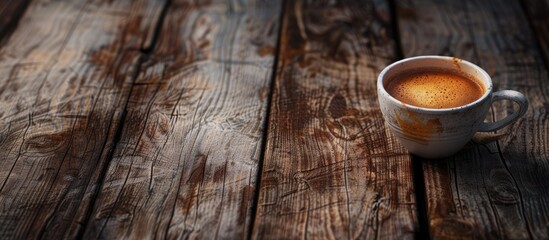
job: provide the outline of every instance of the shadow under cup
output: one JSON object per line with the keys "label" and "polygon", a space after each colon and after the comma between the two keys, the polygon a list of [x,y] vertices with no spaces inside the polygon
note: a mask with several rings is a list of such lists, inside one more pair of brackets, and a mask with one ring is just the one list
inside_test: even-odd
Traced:
{"label": "shadow under cup", "polygon": [[[426,158],[440,158],[449,156],[459,151],[473,136],[478,131],[494,131],[514,121],[525,113],[527,106],[527,102],[523,95],[517,92],[508,90],[503,91],[495,97],[490,76],[481,68],[469,62],[457,58],[440,56],[420,56],[401,60],[390,65],[383,70],[378,77],[377,87],[379,104],[385,120],[394,134],[405,147],[413,154]],[[414,106],[404,103],[391,96],[385,89],[386,84],[401,73],[424,69],[440,69],[464,73],[473,77],[484,87],[485,91],[481,97],[473,102],[462,106],[451,108],[433,109]],[[506,99],[515,101],[521,106],[520,111],[514,113],[502,120],[495,123],[483,123],[493,101],[501,99]],[[516,96],[510,98],[508,94]]]}

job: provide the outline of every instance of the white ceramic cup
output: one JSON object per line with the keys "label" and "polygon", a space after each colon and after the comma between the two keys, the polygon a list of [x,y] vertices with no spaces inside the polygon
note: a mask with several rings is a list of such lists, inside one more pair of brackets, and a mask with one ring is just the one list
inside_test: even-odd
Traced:
{"label": "white ceramic cup", "polygon": [[[516,91],[510,90],[503,90],[494,92],[491,78],[485,71],[476,65],[461,59],[443,56],[419,56],[401,60],[386,67],[378,76],[377,87],[379,104],[385,120],[394,134],[405,147],[413,154],[426,158],[440,158],[449,156],[459,151],[473,136],[477,131],[484,132],[494,131],[512,123],[525,114],[528,107],[528,102],[524,95]],[[439,109],[428,108],[413,106],[402,102],[391,96],[385,89],[387,83],[403,72],[432,68],[459,71],[463,72],[479,80],[486,90],[480,98],[473,102],[459,107]],[[519,110],[494,123],[483,122],[492,103],[499,100],[510,100],[519,104]]]}

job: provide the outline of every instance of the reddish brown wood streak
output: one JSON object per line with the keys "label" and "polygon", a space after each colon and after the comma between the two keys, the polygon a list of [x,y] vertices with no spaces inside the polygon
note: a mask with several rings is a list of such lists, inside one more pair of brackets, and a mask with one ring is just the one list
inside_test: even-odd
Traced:
{"label": "reddish brown wood streak", "polygon": [[249,203],[253,200],[253,194],[254,190],[252,186],[245,186],[241,191],[241,201],[238,210],[238,218],[237,220],[239,224],[245,224],[246,219],[248,216]]}
{"label": "reddish brown wood streak", "polygon": [[266,45],[258,49],[258,55],[262,57],[268,55],[273,55],[275,50],[273,46],[269,45]]}
{"label": "reddish brown wood streak", "polygon": [[193,201],[196,201],[196,197],[201,192],[197,191],[197,190],[204,178],[204,173],[206,166],[207,156],[199,155],[196,162],[198,162],[198,166],[193,169],[187,183],[191,185],[189,187],[186,194],[184,194],[185,197],[182,202],[184,213],[188,214],[190,213],[190,209],[193,205]]}
{"label": "reddish brown wood streak", "polygon": [[213,181],[216,182],[220,182],[224,180],[225,173],[226,169],[226,166],[221,166],[216,169],[213,176]]}

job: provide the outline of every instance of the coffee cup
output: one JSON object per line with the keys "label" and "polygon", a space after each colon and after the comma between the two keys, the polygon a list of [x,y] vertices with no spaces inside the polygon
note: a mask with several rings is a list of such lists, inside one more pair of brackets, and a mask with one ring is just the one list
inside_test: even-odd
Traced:
{"label": "coffee cup", "polygon": [[[511,90],[504,90],[493,92],[493,86],[491,78],[483,69],[472,63],[457,58],[444,56],[417,56],[398,61],[386,67],[378,77],[377,83],[378,99],[383,116],[392,132],[411,153],[424,158],[440,158],[450,156],[459,151],[473,136],[477,132],[490,132],[495,131],[515,122],[527,112],[528,102],[525,96],[519,92]],[[388,84],[403,74],[422,71],[431,71],[432,68],[438,71],[447,71],[474,79],[480,86],[483,91],[477,99],[464,105],[442,108],[421,107],[420,104],[401,101],[387,91]],[[490,108],[494,102],[501,100],[510,100],[518,104],[519,109],[506,117],[495,122],[484,122]],[[445,94],[468,94],[467,92],[447,93]],[[457,91],[464,91],[456,87]]]}

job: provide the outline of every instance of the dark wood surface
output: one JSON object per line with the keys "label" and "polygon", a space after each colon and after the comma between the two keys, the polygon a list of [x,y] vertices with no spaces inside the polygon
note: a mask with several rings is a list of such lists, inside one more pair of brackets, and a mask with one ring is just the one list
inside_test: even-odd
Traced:
{"label": "dark wood surface", "polygon": [[[124,238],[133,239],[378,239],[432,238],[437,239],[482,238],[549,239],[549,48],[549,2],[545,0],[467,0],[268,1],[264,0],[223,1],[219,0],[24,1],[0,0],[0,214],[0,239]],[[518,123],[493,133],[478,134],[456,155],[446,159],[426,160],[409,155],[387,128],[379,110],[375,83],[377,74],[387,65],[403,57],[431,54],[455,56],[477,63],[492,76],[496,90],[511,89],[525,93],[530,102],[530,109]],[[499,102],[492,109],[487,121],[499,120],[514,110],[510,102]]]}
{"label": "dark wood surface", "polygon": [[7,0],[2,2],[0,6],[0,37],[5,38],[9,38],[9,32],[15,29],[18,21],[30,2],[30,0]]}
{"label": "dark wood surface", "polygon": [[[498,238],[503,236],[514,239],[534,238],[539,240],[548,236],[549,227],[548,192],[549,170],[547,137],[549,133],[547,118],[549,90],[547,86],[548,74],[536,41],[535,30],[528,28],[528,17],[521,10],[520,2],[510,0],[489,2],[485,1],[447,2],[423,0],[398,3],[398,16],[404,57],[433,54],[455,56],[477,63],[492,76],[495,90],[512,89],[525,93],[530,101],[530,107],[526,116],[513,125],[492,134],[478,134],[472,142],[456,155],[444,160],[423,161],[429,227],[432,238],[447,238],[458,235],[464,238]],[[492,108],[492,120],[501,119],[512,111],[512,105],[506,101]],[[425,24],[433,27],[424,28]]]}

